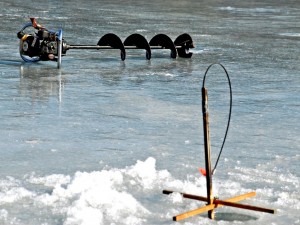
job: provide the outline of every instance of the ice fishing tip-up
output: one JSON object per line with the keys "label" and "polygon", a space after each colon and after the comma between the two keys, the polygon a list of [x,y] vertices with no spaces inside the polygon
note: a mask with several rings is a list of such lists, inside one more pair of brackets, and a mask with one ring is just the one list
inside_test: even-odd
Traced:
{"label": "ice fishing tip-up", "polygon": [[[257,192],[251,192],[229,198],[222,200],[218,198],[213,195],[213,184],[212,179],[213,171],[216,167],[216,166],[212,170],[211,161],[211,149],[210,134],[209,123],[208,100],[208,91],[205,87],[205,78],[209,69],[214,65],[218,65],[222,67],[228,79],[230,90],[230,108],[229,115],[231,114],[232,96],[230,80],[228,73],[224,66],[218,63],[216,64],[211,64],[206,71],[204,76],[202,90],[202,106],[203,122],[204,144],[205,168],[204,172],[201,171],[206,178],[206,188],[207,196],[201,196],[185,193],[179,192],[182,196],[184,198],[196,200],[206,202],[206,205],[200,207],[196,209],[188,211],[173,217],[173,221],[178,221],[206,212],[208,213],[208,218],[213,219],[215,218],[215,209],[219,207],[226,206],[261,212],[269,213],[274,214],[275,210],[273,209],[255,206],[247,204],[242,204],[238,202],[255,196]],[[228,122],[228,123],[223,143],[220,152],[221,154],[223,146],[225,142],[230,120],[230,116]],[[169,195],[175,191],[169,190],[163,190],[163,194]]]}

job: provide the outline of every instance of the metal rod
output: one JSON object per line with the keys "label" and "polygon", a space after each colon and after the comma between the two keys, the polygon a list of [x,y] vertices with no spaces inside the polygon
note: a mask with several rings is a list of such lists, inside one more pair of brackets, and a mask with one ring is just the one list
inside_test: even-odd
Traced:
{"label": "metal rod", "polygon": [[[73,49],[93,49],[98,50],[117,49],[119,48],[116,48],[109,46],[90,45],[67,45],[66,48],[66,50]],[[145,48],[140,48],[136,46],[124,46],[125,49],[143,49]],[[150,46],[150,49],[168,49],[161,46]],[[178,49],[182,48],[182,46],[175,46],[176,49]]]}

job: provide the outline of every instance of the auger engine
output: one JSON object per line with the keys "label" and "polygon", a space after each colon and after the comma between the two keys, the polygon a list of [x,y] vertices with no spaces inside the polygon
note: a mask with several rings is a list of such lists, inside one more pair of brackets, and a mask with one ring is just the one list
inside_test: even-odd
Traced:
{"label": "auger engine", "polygon": [[[16,34],[20,40],[20,46],[19,50],[22,59],[27,62],[35,62],[40,60],[45,61],[51,60],[52,61],[57,61],[58,55],[59,32],[50,31],[38,24],[34,18],[31,18],[31,23],[25,24],[21,30]],[[32,27],[37,31],[32,33],[26,33],[25,30],[30,27]],[[62,54],[66,54],[66,50],[64,47]],[[65,44],[64,40],[62,40],[64,43]]]}

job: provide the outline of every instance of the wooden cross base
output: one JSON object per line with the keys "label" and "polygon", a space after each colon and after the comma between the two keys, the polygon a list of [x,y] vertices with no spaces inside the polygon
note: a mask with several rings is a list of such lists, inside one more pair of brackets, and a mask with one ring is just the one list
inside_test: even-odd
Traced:
{"label": "wooden cross base", "polygon": [[[228,206],[250,210],[257,211],[274,214],[276,210],[272,209],[264,208],[255,206],[237,203],[235,202],[238,202],[247,198],[252,197],[256,195],[256,192],[250,192],[245,194],[226,199],[227,200],[222,200],[215,198],[213,198],[212,203],[194,210],[183,213],[179,215],[173,217],[174,222],[175,221],[179,221],[187,218],[193,216],[206,212],[210,212],[209,217],[210,219],[214,219],[214,214],[213,210],[216,208],[224,206]],[[183,193],[179,193],[185,198],[207,202],[209,202],[208,201],[207,197],[205,197],[194,195]],[[163,194],[169,194],[173,193],[173,191],[167,190],[163,190]]]}

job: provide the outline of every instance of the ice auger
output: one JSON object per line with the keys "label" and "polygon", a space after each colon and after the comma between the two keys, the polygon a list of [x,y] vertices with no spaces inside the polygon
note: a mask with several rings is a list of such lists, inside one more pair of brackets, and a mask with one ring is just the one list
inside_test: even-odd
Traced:
{"label": "ice auger", "polygon": [[[146,52],[146,59],[151,60],[151,50],[158,49],[168,49],[171,51],[170,56],[175,59],[177,56],[185,58],[192,58],[192,53],[188,50],[194,47],[192,39],[190,35],[186,33],[179,35],[173,43],[170,37],[164,34],[157,34],[148,42],[144,36],[136,33],[127,37],[123,43],[116,34],[108,33],[101,37],[96,45],[70,45],[64,40],[62,28],[57,32],[49,30],[37,23],[36,18],[30,18],[31,22],[26,23],[17,34],[17,36],[20,40],[19,52],[22,59],[27,62],[48,61],[56,61],[59,69],[61,66],[61,58],[66,55],[66,52],[71,49],[91,49],[100,50],[119,49],[121,58],[124,61],[126,57],[126,49],[144,49]],[[31,28],[31,32],[27,31]]]}

